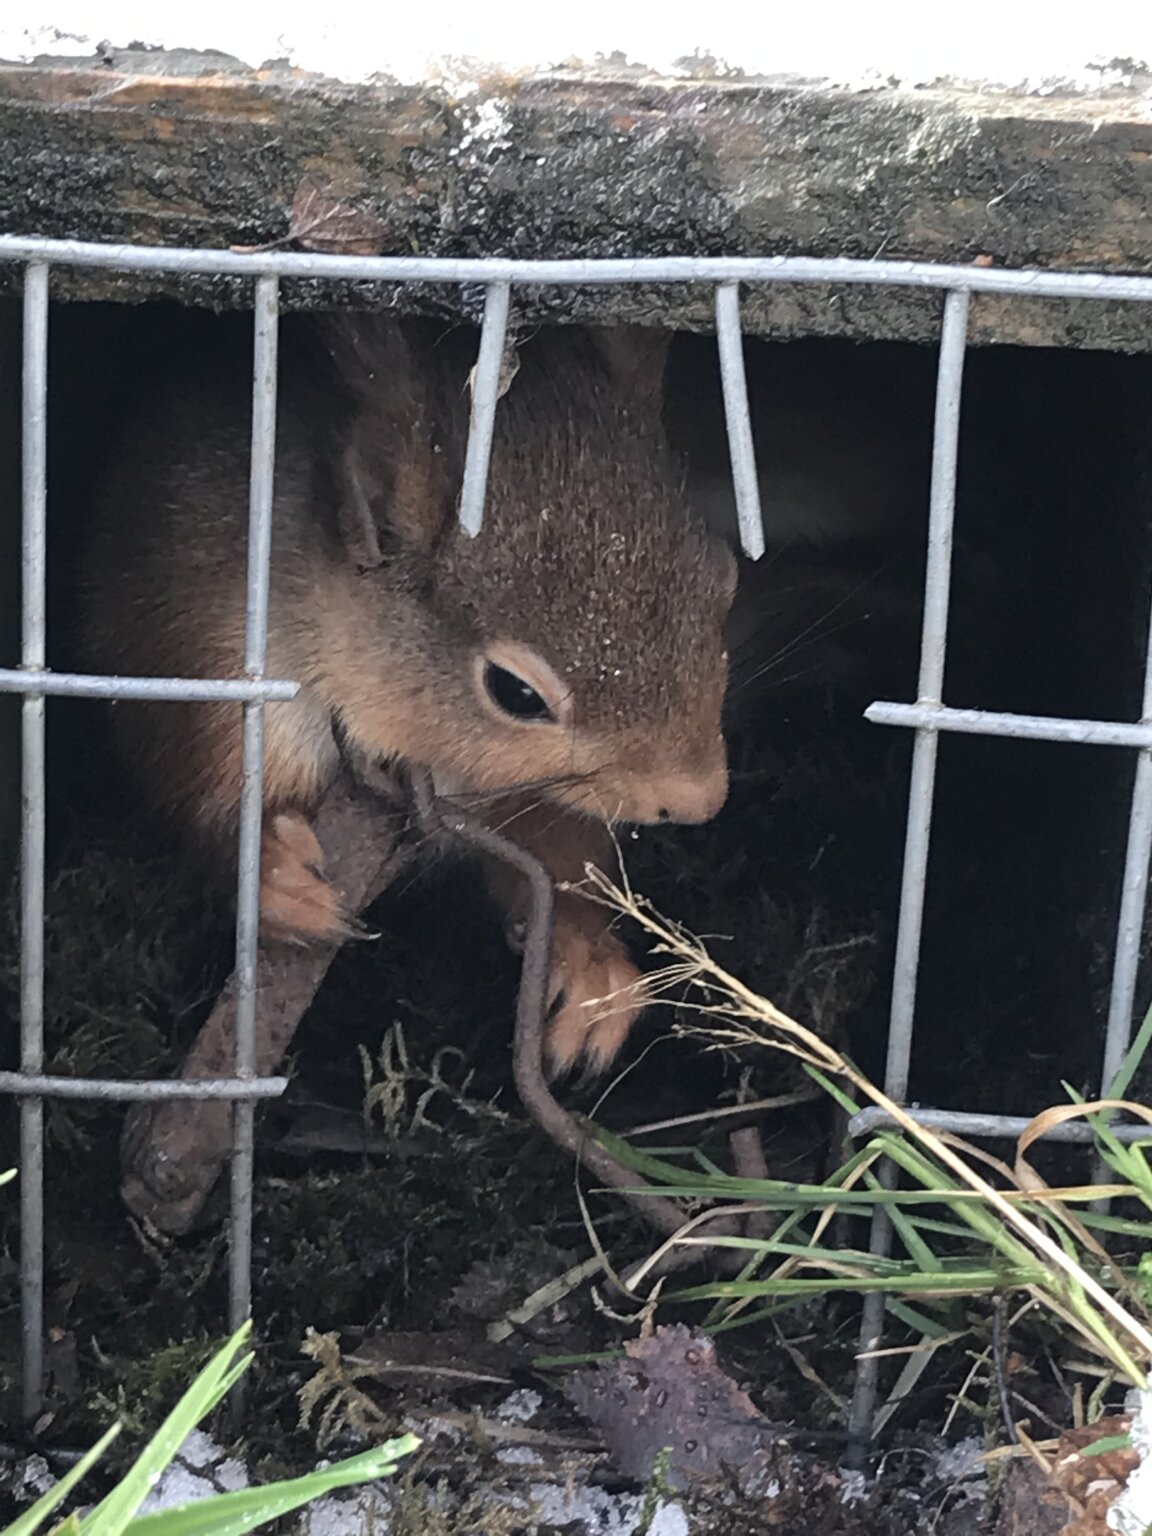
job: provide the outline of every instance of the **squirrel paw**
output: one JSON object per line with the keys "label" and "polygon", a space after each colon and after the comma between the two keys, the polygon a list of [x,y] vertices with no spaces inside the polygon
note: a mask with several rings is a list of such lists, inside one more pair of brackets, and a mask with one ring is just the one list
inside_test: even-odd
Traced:
{"label": "squirrel paw", "polygon": [[345,910],[340,895],[323,875],[324,853],[311,825],[300,812],[282,812],[269,817],[264,824],[261,852],[260,927],[262,939],[300,944],[310,942],[341,943],[349,939],[366,936],[364,928]]}
{"label": "squirrel paw", "polygon": [[558,904],[553,943],[552,970],[549,991],[549,1019],[545,1047],[550,1076],[564,1075],[582,1060],[592,1076],[604,1071],[616,1056],[644,1005],[637,985],[643,978],[623,943],[606,927],[602,913],[584,901],[576,913]]}

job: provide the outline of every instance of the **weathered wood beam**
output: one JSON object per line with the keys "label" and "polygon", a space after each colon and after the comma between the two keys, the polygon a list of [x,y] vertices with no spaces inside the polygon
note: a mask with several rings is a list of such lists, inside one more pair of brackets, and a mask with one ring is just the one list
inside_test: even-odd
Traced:
{"label": "weathered wood beam", "polygon": [[[456,92],[450,86],[350,85],[277,67],[252,70],[224,56],[140,51],[0,67],[0,228],[7,232],[190,246],[256,245],[286,238],[293,201],[309,181],[376,220],[385,253],[516,256],[705,254],[878,256],[1136,273],[1152,272],[1152,109],[1139,94],[1032,96],[953,90],[851,92],[731,79],[664,80],[555,73],[525,78],[479,78]],[[744,308],[748,330],[769,336],[828,335],[925,341],[936,336],[940,296],[909,291],[780,287],[749,291]],[[1143,350],[1152,348],[1152,317],[1142,305],[1005,299],[986,295],[973,304],[976,341]],[[684,288],[567,291],[517,296],[534,317],[660,323],[711,329],[711,295]],[[133,301],[166,293],[188,302],[225,307],[247,301],[242,282],[93,274],[59,277],[62,293]],[[475,313],[477,295],[427,289],[403,295],[403,305]],[[332,288],[301,283],[285,294],[290,305],[329,304]],[[380,293],[359,289],[352,302],[380,302]]]}

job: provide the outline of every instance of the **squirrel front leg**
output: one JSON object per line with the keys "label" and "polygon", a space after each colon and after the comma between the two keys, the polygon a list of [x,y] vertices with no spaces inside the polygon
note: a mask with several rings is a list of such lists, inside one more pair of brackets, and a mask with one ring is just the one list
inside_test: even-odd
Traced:
{"label": "squirrel front leg", "polygon": [[298,944],[315,943],[339,944],[362,935],[364,930],[344,905],[342,897],[324,873],[324,853],[309,818],[298,808],[265,813],[262,826],[260,896],[260,939]]}
{"label": "squirrel front leg", "polygon": [[[260,871],[260,933],[263,941],[341,943],[362,931],[324,872],[324,854],[312,825],[310,812],[320,798],[330,771],[322,750],[323,731],[300,729],[303,712],[294,705],[272,704],[266,712],[264,794]],[[158,705],[121,705],[117,723],[129,756],[147,776],[153,800],[166,810],[191,846],[214,872],[231,886],[235,877],[242,777],[242,731],[240,711],[232,704]]]}
{"label": "squirrel front leg", "polygon": [[[642,1007],[637,986],[642,977],[625,945],[613,931],[609,909],[577,890],[557,890],[556,897],[546,1050],[548,1068],[553,1075],[562,1075],[583,1059],[596,1073],[607,1068],[618,1053]],[[589,863],[614,878],[619,870],[618,854],[605,824],[543,801],[509,797],[488,808],[483,819],[540,861],[558,884],[583,885]],[[487,889],[505,913],[509,942],[519,948],[518,930],[527,917],[528,889],[522,877],[504,861],[484,859]]]}

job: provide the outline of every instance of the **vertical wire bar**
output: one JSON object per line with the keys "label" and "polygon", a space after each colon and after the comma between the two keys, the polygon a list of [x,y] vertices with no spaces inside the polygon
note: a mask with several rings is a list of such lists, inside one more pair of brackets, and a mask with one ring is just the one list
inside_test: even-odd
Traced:
{"label": "vertical wire bar", "polygon": [[[252,443],[251,448],[245,654],[245,674],[252,680],[263,680],[266,667],[270,573],[271,527],[274,482],[279,288],[276,276],[262,276],[256,283],[254,326]],[[235,1077],[251,1078],[255,1072],[256,984],[264,759],[264,702],[252,701],[243,705],[243,780],[240,812],[236,942]],[[241,1100],[234,1105],[229,1248],[230,1328],[237,1328],[250,1316],[255,1104]],[[239,1414],[243,1399],[238,1388],[233,1397],[233,1410]]]}
{"label": "vertical wire bar", "polygon": [[[1123,1062],[1130,1043],[1152,847],[1152,750],[1142,749],[1138,753],[1131,801],[1129,825],[1102,1071],[1102,1092],[1107,1093]],[[1141,718],[1143,724],[1152,719],[1152,622],[1150,626]]]}
{"label": "vertical wire bar", "polygon": [[[1101,1076],[1101,1093],[1107,1095],[1122,1065],[1131,1039],[1152,846],[1152,750],[1141,749],[1137,756],[1130,807],[1129,823]],[[1142,723],[1152,718],[1152,618],[1150,614],[1149,633],[1141,716]],[[1106,1182],[1111,1171],[1099,1155],[1094,1160],[1092,1179],[1096,1183]],[[1109,1201],[1095,1202],[1096,1209],[1107,1210]]]}
{"label": "vertical wire bar", "polygon": [[739,304],[739,285],[735,281],[717,285],[715,300],[718,349],[726,423],[741,544],[745,554],[756,561],[764,554],[765,540],[745,372]]}
{"label": "vertical wire bar", "polygon": [[[26,267],[23,302],[22,448],[22,667],[42,671],[46,664],[46,436],[49,267],[43,262]],[[45,834],[46,812],[45,695],[29,694],[22,701],[22,808],[20,968],[21,1068],[26,1074],[43,1071]],[[22,1367],[23,1412],[32,1419],[41,1411],[43,1382],[44,1208],[43,1098],[22,1099],[20,1119]]]}
{"label": "vertical wire bar", "polygon": [[[946,297],[937,375],[928,543],[918,703],[941,704],[945,665],[952,556],[961,396],[969,311],[968,291],[950,291]],[[899,1103],[907,1096],[924,907],[939,732],[931,727],[917,728],[913,755],[884,1090]],[[850,1434],[858,1443],[870,1434],[878,1383],[878,1359],[874,1356],[882,1335],[885,1301],[883,1293],[869,1293],[864,1300],[857,1375],[850,1417]],[[892,1227],[884,1210],[877,1207],[872,1220],[870,1251],[887,1253]],[[879,1173],[885,1185],[893,1178],[891,1168],[883,1164]]]}
{"label": "vertical wire bar", "polygon": [[505,281],[489,284],[486,294],[477,364],[472,377],[470,423],[465,465],[459,508],[460,527],[472,538],[479,534],[482,524],[489,465],[510,301],[510,284]]}
{"label": "vertical wire bar", "polygon": [[[961,397],[969,308],[969,292],[960,290],[947,295],[938,364],[925,595],[918,703],[941,704],[944,678],[952,557]],[[938,734],[931,726],[917,729],[911,784],[885,1080],[886,1093],[900,1101],[906,1096],[922,928]]]}

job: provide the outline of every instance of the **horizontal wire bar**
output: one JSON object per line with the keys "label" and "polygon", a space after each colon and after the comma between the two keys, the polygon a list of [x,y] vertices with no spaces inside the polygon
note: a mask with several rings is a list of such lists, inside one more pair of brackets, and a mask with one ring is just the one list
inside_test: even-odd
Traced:
{"label": "horizontal wire bar", "polygon": [[442,283],[596,285],[659,283],[781,282],[909,287],[1045,297],[1152,302],[1152,277],[980,267],[926,262],[793,257],[656,257],[651,258],[515,260],[503,258],[365,257],[281,251],[246,254],[232,251],[150,247],[7,235],[0,237],[0,261],[45,261],[65,266],[144,272],[249,278],[275,274],[283,278]]}
{"label": "horizontal wire bar", "polygon": [[1037,716],[971,709],[956,709],[929,703],[905,704],[881,701],[872,704],[864,712],[865,718],[875,724],[922,728],[968,734],[1079,744],[1147,748],[1152,747],[1152,724],[1098,721]]}
{"label": "horizontal wire bar", "polygon": [[[1028,1117],[907,1107],[907,1116],[925,1129],[944,1131],[971,1137],[1018,1139],[1033,1122]],[[875,1105],[862,1111],[848,1121],[848,1135],[857,1138],[879,1129],[896,1128],[899,1122],[887,1111]],[[1092,1129],[1087,1123],[1071,1121],[1056,1125],[1036,1139],[1064,1142],[1090,1143],[1094,1140]],[[1152,1138],[1152,1125],[1113,1125],[1108,1129],[1122,1141],[1128,1143]]]}
{"label": "horizontal wire bar", "polygon": [[237,1100],[275,1098],[283,1094],[289,1084],[286,1077],[266,1077],[249,1079],[125,1080],[76,1078],[15,1072],[0,1072],[0,1093],[21,1097],[34,1096],[48,1098],[101,1100],[126,1102],[160,1100]]}
{"label": "horizontal wire bar", "polygon": [[285,680],[209,680],[166,678],[144,678],[58,673],[45,670],[0,668],[0,693],[39,694],[49,696],[197,702],[272,700],[284,701],[294,698],[300,689],[297,683]]}

